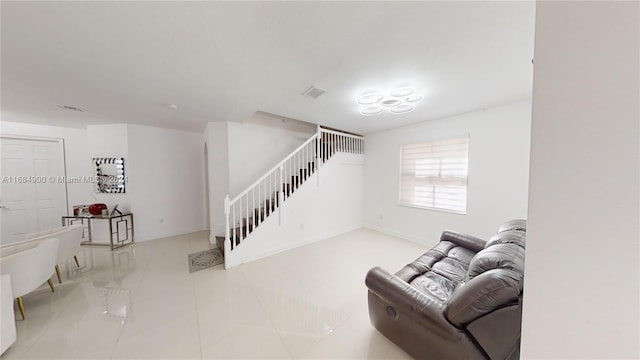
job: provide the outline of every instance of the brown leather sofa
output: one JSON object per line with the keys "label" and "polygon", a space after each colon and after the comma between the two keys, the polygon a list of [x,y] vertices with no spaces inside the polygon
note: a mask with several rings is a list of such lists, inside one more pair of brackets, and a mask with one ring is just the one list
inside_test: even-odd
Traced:
{"label": "brown leather sofa", "polygon": [[369,314],[371,322],[376,329],[416,359],[518,359],[519,353],[526,229],[526,220],[512,220],[502,225],[488,242],[470,235],[447,231],[442,232],[439,244],[394,274],[378,267],[371,269],[366,276],[366,284],[369,290],[368,297]]}

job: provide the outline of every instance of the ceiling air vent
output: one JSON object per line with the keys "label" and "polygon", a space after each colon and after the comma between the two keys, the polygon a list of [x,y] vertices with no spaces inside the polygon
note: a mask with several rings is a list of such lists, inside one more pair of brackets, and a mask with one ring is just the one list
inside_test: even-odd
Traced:
{"label": "ceiling air vent", "polygon": [[66,110],[80,112],[84,112],[84,110],[78,107],[67,105],[56,105],[60,108]]}
{"label": "ceiling air vent", "polygon": [[312,86],[310,87],[301,94],[304,95],[305,95],[315,99],[317,98],[326,92],[326,90],[321,89],[314,86]]}

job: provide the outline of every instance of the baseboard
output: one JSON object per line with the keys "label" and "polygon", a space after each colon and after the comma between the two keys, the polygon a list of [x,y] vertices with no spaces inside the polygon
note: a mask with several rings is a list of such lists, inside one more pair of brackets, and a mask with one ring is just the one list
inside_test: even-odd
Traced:
{"label": "baseboard", "polygon": [[343,228],[342,229],[313,236],[298,242],[284,245],[267,251],[256,254],[241,260],[241,262],[237,263],[231,265],[235,267],[245,263],[246,263],[274,255],[278,253],[293,249],[302,246],[306,245],[322,240],[356,230],[362,227],[359,223],[358,225],[354,225]]}
{"label": "baseboard", "polygon": [[371,224],[364,224],[363,227],[372,230],[388,235],[396,237],[416,243],[423,245],[436,245],[439,239],[435,239],[433,242],[423,239],[417,237],[413,235],[408,234],[385,228]]}
{"label": "baseboard", "polygon": [[199,227],[187,227],[166,233],[160,233],[152,235],[149,235],[141,237],[136,234],[135,241],[140,242],[151,241],[161,239],[193,233],[198,232],[205,231],[207,230]]}

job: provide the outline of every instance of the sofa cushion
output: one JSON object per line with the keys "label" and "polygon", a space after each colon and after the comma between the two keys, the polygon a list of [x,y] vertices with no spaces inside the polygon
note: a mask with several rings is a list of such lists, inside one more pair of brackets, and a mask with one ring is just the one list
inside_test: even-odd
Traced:
{"label": "sofa cushion", "polygon": [[463,326],[483,315],[509,304],[517,303],[523,288],[525,249],[516,243],[499,243],[490,246],[477,253],[470,262],[465,281],[461,282],[449,299],[445,309],[445,315],[451,323],[457,326]]}
{"label": "sofa cushion", "polygon": [[457,246],[452,248],[451,248],[449,252],[448,253],[448,257],[468,266],[468,265],[473,257],[476,253],[468,249],[461,247]]}
{"label": "sofa cushion", "polygon": [[[442,241],[433,248],[429,250],[418,258],[398,271],[395,275],[408,283],[410,283],[417,277],[436,268],[437,273],[451,280],[459,281],[465,274],[468,268],[469,263],[475,253],[468,249],[458,246],[450,241]],[[444,264],[436,266],[436,264],[445,259],[450,259]]]}
{"label": "sofa cushion", "polygon": [[510,304],[518,303],[520,295],[522,291],[522,284],[523,274],[513,270],[505,269],[492,269],[479,275],[467,283],[460,285],[450,297],[445,307],[445,315],[450,322],[455,326],[462,327],[481,316]]}
{"label": "sofa cushion", "polygon": [[485,249],[476,254],[470,263],[467,275],[467,279],[470,280],[486,271],[494,269],[505,269],[514,270],[521,273],[524,273],[524,258],[525,250],[518,245],[506,243],[504,244],[496,244]]}
{"label": "sofa cushion", "polygon": [[459,281],[453,281],[433,272],[428,272],[417,277],[410,282],[410,285],[417,289],[427,296],[434,298],[443,303],[449,298],[454,291]]}

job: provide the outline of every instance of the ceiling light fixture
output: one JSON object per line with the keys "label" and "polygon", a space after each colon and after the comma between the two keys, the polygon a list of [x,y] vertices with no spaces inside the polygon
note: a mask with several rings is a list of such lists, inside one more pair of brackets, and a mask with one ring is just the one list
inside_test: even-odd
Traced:
{"label": "ceiling light fixture", "polygon": [[381,104],[382,106],[387,107],[393,107],[397,106],[401,104],[401,100],[397,99],[386,99],[381,102]]}
{"label": "ceiling light fixture", "polygon": [[384,111],[384,109],[382,106],[378,105],[372,105],[374,106],[369,106],[361,110],[360,113],[365,116],[370,116],[378,114]]}
{"label": "ceiling light fixture", "polygon": [[370,105],[375,104],[379,102],[383,99],[383,95],[379,93],[370,93],[360,96],[356,101],[357,103],[363,105]]}
{"label": "ceiling light fixture", "polygon": [[360,113],[365,116],[371,116],[383,113],[385,109],[392,114],[404,114],[410,112],[415,109],[417,103],[425,98],[422,94],[416,94],[414,88],[410,87],[402,87],[391,90],[385,97],[384,93],[376,92],[368,92],[360,96],[356,100],[357,104],[361,105]]}
{"label": "ceiling light fixture", "polygon": [[423,99],[425,97],[422,95],[414,94],[406,97],[404,100],[406,102],[412,103],[417,102]]}
{"label": "ceiling light fixture", "polygon": [[396,97],[404,97],[414,93],[415,90],[413,88],[409,87],[402,87],[404,88],[399,88],[395,89],[390,92],[391,96]]}
{"label": "ceiling light fixture", "polygon": [[412,104],[407,104],[405,103],[390,109],[389,110],[390,113],[393,114],[402,114],[407,113],[413,110],[414,110],[415,106]]}

